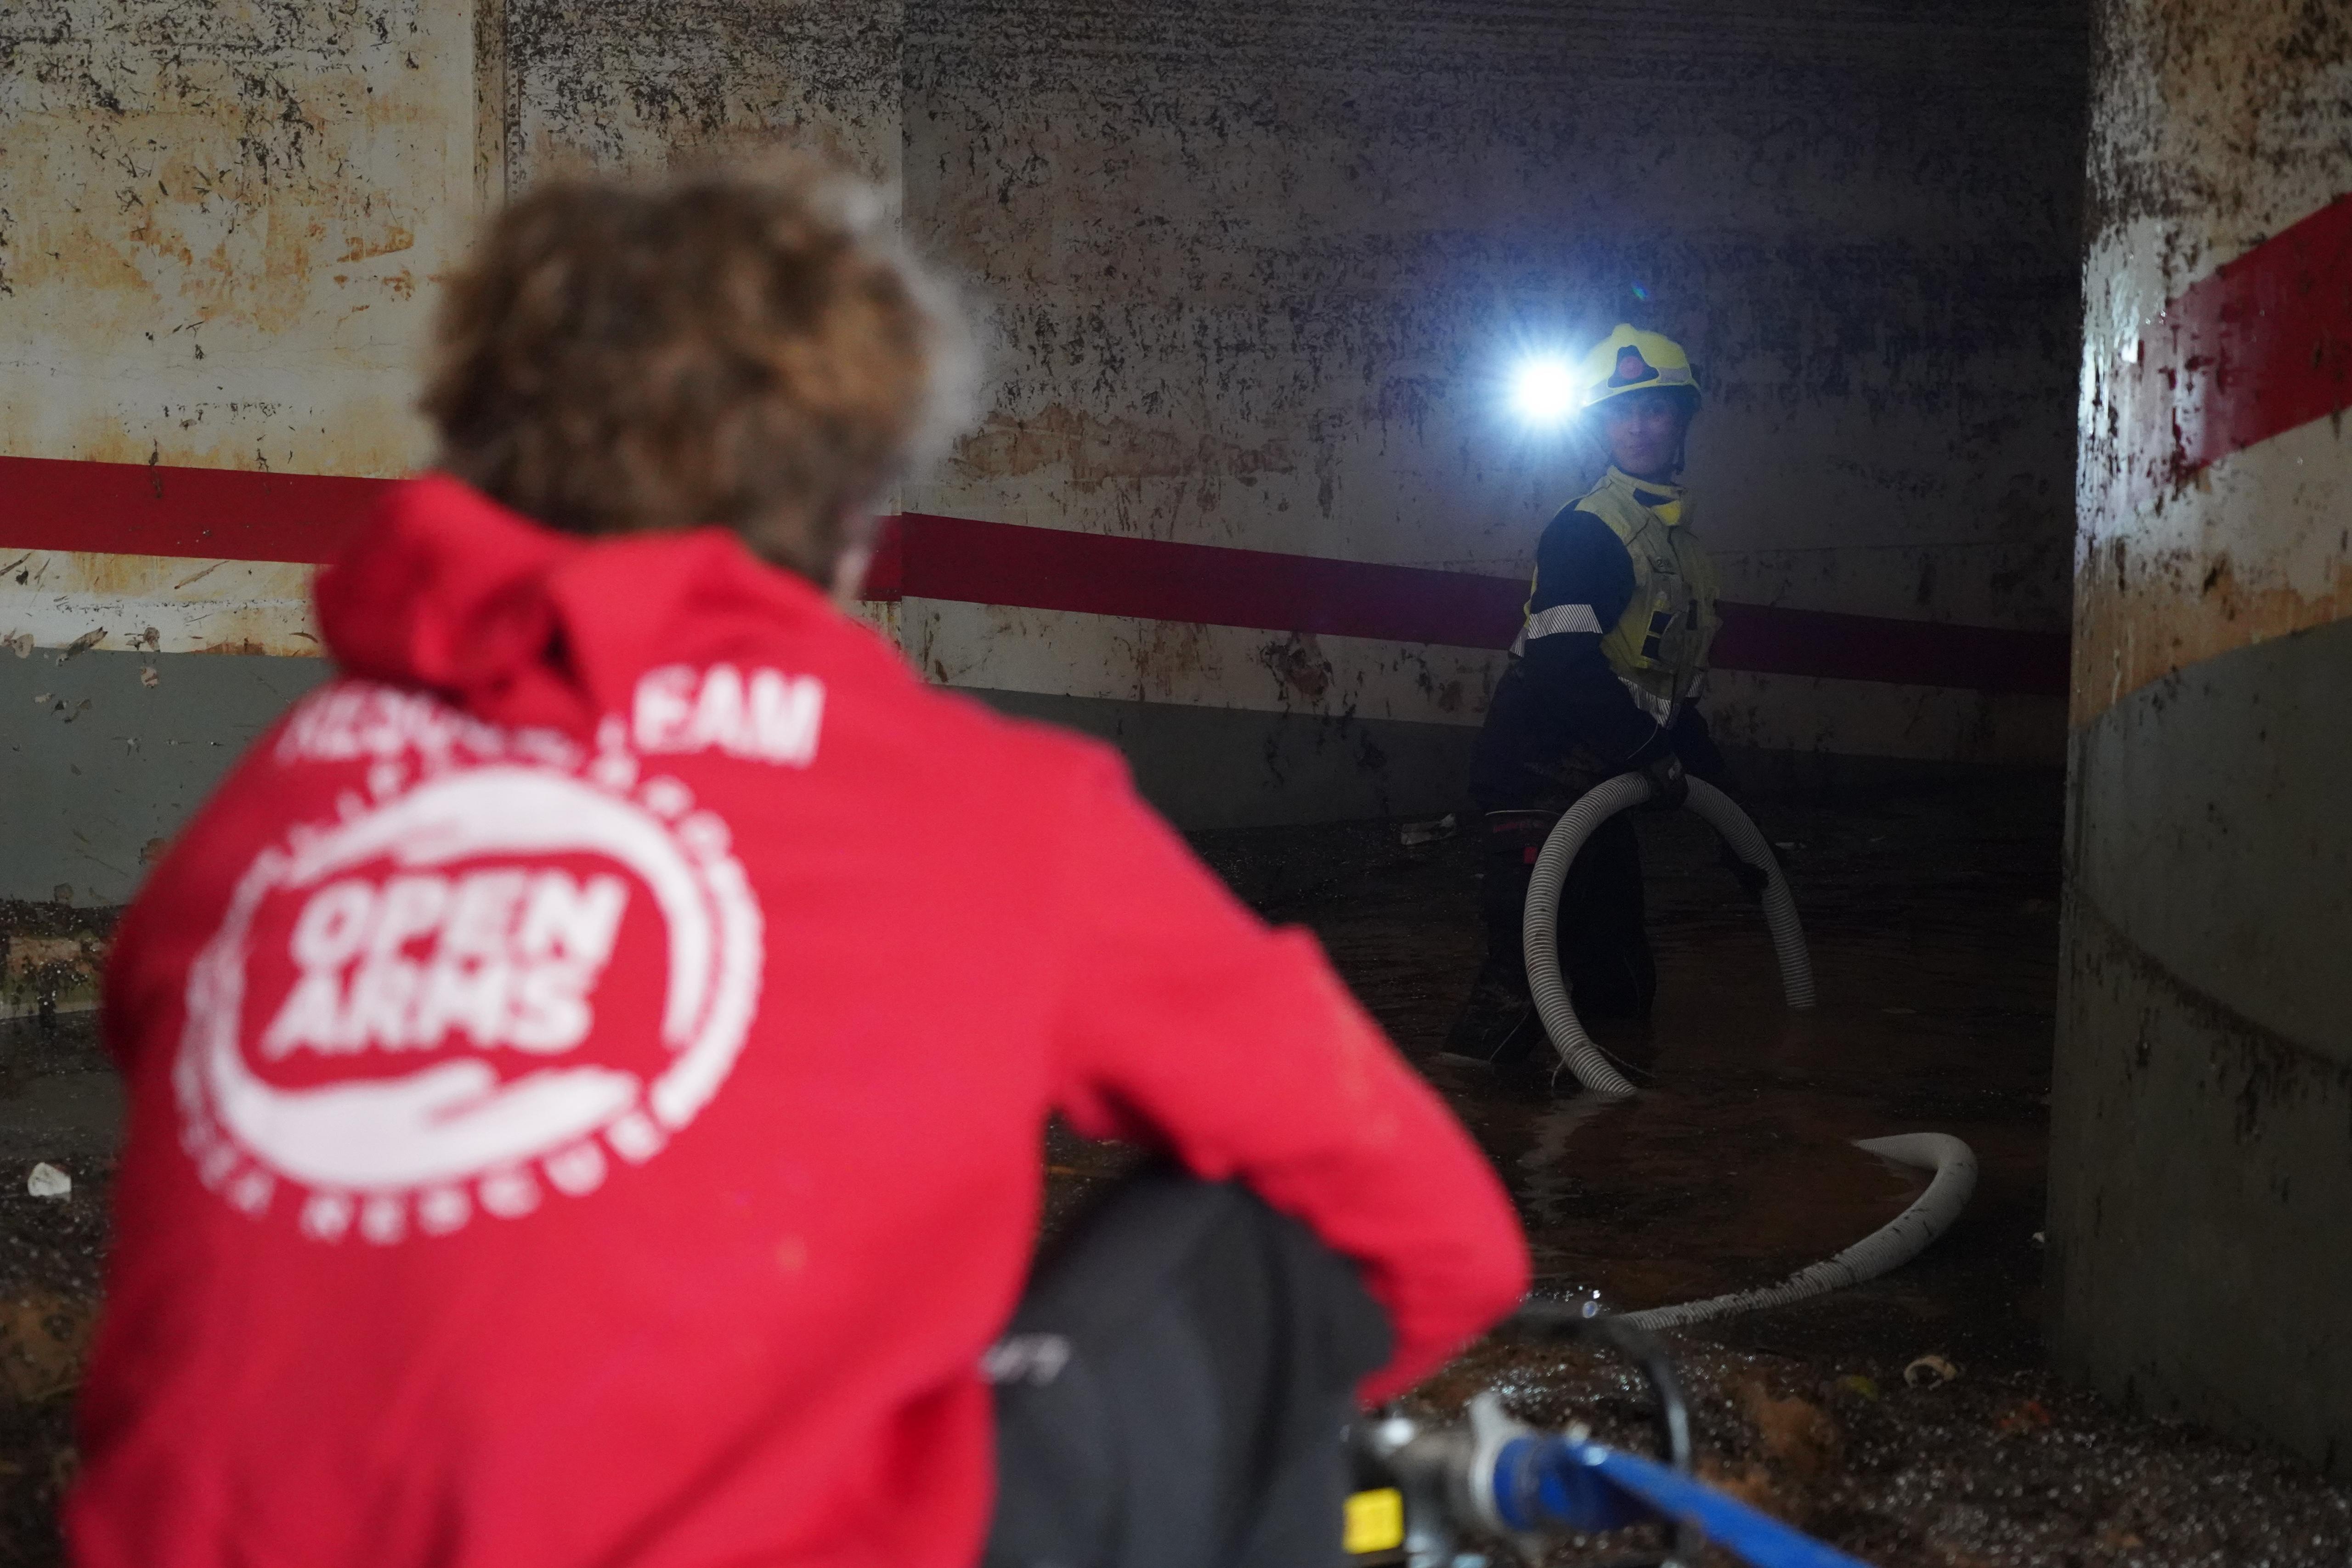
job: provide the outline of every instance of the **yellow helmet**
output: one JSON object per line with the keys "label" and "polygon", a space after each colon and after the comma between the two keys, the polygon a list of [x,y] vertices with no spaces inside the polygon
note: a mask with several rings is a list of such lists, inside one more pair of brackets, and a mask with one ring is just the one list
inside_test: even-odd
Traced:
{"label": "yellow helmet", "polygon": [[1621,323],[1584,356],[1580,372],[1582,407],[1589,410],[1617,395],[1653,388],[1675,387],[1687,390],[1694,409],[1699,401],[1699,393],[1686,352],[1671,338]]}

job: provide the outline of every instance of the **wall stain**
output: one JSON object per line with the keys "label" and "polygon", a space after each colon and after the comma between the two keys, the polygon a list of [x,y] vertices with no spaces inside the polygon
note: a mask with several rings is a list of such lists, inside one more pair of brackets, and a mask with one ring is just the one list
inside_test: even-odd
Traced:
{"label": "wall stain", "polygon": [[[23,0],[0,33],[0,66],[16,84],[0,142],[0,185],[14,193],[0,221],[0,289],[16,306],[0,322],[0,359],[47,369],[35,379],[0,373],[0,451],[48,457],[365,473],[398,472],[422,454],[406,381],[421,313],[373,317],[366,332],[343,333],[345,289],[413,308],[419,280],[467,226],[471,174],[448,117],[470,104],[472,79],[448,33],[464,20],[461,0],[298,0],[265,5],[187,6],[172,0]],[[400,265],[400,256],[433,257],[428,268]]]}
{"label": "wall stain", "polygon": [[1313,634],[1293,634],[1284,638],[1260,646],[1259,659],[1274,677],[1276,684],[1286,701],[1294,699],[1310,708],[1319,706],[1331,689],[1335,666],[1324,656],[1318,640]]}
{"label": "wall stain", "polygon": [[1114,685],[1129,687],[1134,700],[1164,701],[1193,683],[1193,679],[1213,669],[1213,648],[1207,628],[1193,623],[1141,621],[1131,623],[1132,630],[1114,634],[1108,640],[1118,663],[1106,669]]}
{"label": "wall stain", "polygon": [[1149,478],[1191,479],[1210,474],[1238,478],[1292,471],[1295,466],[1285,442],[1278,439],[1253,447],[1221,440],[1207,432],[1100,415],[1065,404],[1054,404],[1024,419],[996,410],[959,444],[951,461],[960,468],[982,475],[1016,479],[1050,469],[1079,490],[1092,490],[1108,482]]}
{"label": "wall stain", "polygon": [[2215,528],[2211,538],[2234,541],[2237,550],[2257,563],[2249,569],[2230,548],[2206,542],[2135,549],[2133,531],[2107,531],[2087,516],[2081,545],[2085,562],[2075,581],[2070,724],[2077,729],[2091,722],[2133,691],[2206,659],[2352,616],[2352,557],[2342,527],[2323,515],[2316,519],[2319,549],[2336,557],[2315,571],[2301,571],[2302,584],[2281,583],[2282,567],[2263,563],[2263,540]]}

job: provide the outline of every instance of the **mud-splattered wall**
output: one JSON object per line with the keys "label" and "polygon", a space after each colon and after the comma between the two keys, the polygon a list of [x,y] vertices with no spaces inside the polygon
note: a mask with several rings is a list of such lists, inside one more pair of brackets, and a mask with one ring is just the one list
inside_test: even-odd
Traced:
{"label": "mud-splattered wall", "polygon": [[[436,270],[452,253],[470,216],[473,91],[470,13],[462,0],[237,6],[35,0],[0,21],[0,68],[8,83],[0,153],[0,452],[39,458],[349,474],[395,474],[423,456],[422,428],[408,409],[411,363]],[[305,651],[301,571],[245,564],[199,574],[188,563],[117,553],[44,552],[13,562],[7,631],[68,646],[103,626],[93,649]]]}
{"label": "mud-splattered wall", "polygon": [[422,455],[404,375],[431,283],[469,218],[474,99],[470,8],[461,0],[388,0],[215,6],[155,0],[30,0],[8,8],[0,58],[7,79],[6,133],[0,141],[6,309],[0,319],[0,448],[19,455],[353,473],[395,473]]}
{"label": "mud-splattered wall", "polygon": [[[788,135],[845,155],[896,191],[900,25],[898,6],[808,3],[544,5],[515,0],[278,0],[248,5],[131,0],[31,0],[0,14],[0,455],[53,461],[0,471],[0,789],[16,829],[0,847],[0,896],[116,902],[242,744],[325,671],[306,605],[316,534],[352,508],[335,490],[268,491],[263,474],[397,476],[428,456],[427,436],[409,407],[436,279],[457,257],[485,203],[548,171],[585,163],[657,165],[677,150],[759,133]],[[49,531],[106,536],[121,463],[152,465],[152,493],[101,549],[24,548]],[[270,545],[235,548],[219,527],[267,512]],[[234,469],[251,481],[237,493],[192,482],[189,469]]]}
{"label": "mud-splattered wall", "polygon": [[[912,508],[1054,527],[1509,575],[1525,573],[1543,518],[1578,489],[1590,452],[1527,436],[1502,413],[1503,378],[1522,352],[1586,343],[1628,305],[1688,339],[1713,399],[1693,447],[1700,530],[1725,559],[1727,595],[1751,603],[1990,626],[2063,630],[2071,510],[2083,17],[2069,6],[1625,4],[1263,6],[1213,0],[1156,6],[915,0],[908,37],[907,210],[912,236],[977,282],[1001,385],[982,427]],[[1025,694],[1020,704],[1150,744],[1156,731],[1242,814],[1255,797],[1275,812],[1302,769],[1328,794],[1377,775],[1391,804],[1438,805],[1498,658],[1467,649],[908,601],[907,643],[941,679]],[[1727,740],[1770,751],[2055,763],[2063,726],[2056,699],[1866,680],[1724,673],[1711,706]],[[1276,729],[1234,723],[1236,708],[1282,716]]]}
{"label": "mud-splattered wall", "polygon": [[681,154],[781,139],[841,158],[895,193],[901,140],[900,84],[904,9],[896,0],[478,0],[486,52],[498,62],[484,74],[485,117],[498,120],[508,174],[518,184],[564,166],[659,168]]}
{"label": "mud-splattered wall", "polygon": [[[36,458],[361,475],[395,474],[423,456],[422,429],[408,410],[412,362],[436,274],[457,246],[472,212],[475,96],[471,9],[461,0],[351,0],[224,5],[130,0],[28,0],[0,14],[0,452]],[[0,558],[0,627],[15,657],[0,657],[0,786],[12,825],[0,893],[116,901],[236,747],[320,669],[312,640],[300,565],[154,555],[130,550],[8,549]],[[27,506],[21,476],[0,491],[0,521]]]}
{"label": "mud-splattered wall", "polygon": [[[1578,346],[1640,285],[1649,316],[1691,340],[1715,398],[1694,452],[1699,526],[1725,558],[1732,597],[1821,620],[1840,658],[1751,660],[1720,676],[1714,706],[1727,738],[1757,752],[2005,762],[2054,754],[2054,701],[1942,659],[1946,676],[1900,675],[1864,634],[1931,623],[2053,638],[2062,627],[2074,320],[2072,254],[2083,42],[2067,9],[2004,0],[1930,13],[1869,3],[1129,6],[795,0],[274,0],[253,5],[36,0],[1,19],[0,456],[80,465],[0,478],[0,716],[2,788],[52,830],[0,853],[0,891],[116,900],[241,741],[322,669],[303,605],[313,490],[267,497],[272,545],[228,550],[207,521],[173,521],[194,469],[391,476],[425,451],[407,404],[431,291],[483,205],[570,164],[648,166],[709,144],[782,134],[832,148],[879,180],[915,241],[971,283],[997,381],[982,424],[945,470],[900,498],[909,511],[1087,535],[1244,549],[1217,570],[1249,580],[1268,557],[1441,569],[1487,591],[1522,574],[1541,517],[1577,488],[1589,452],[1529,438],[1498,416],[1500,378],[1521,349]],[[904,595],[875,612],[935,678],[1118,737],[1155,797],[1193,825],[1446,808],[1500,656],[1486,629],[1365,628],[1189,599],[1171,609],[942,584],[909,562]],[[118,495],[126,463],[173,542],[61,543]],[[42,489],[42,525],[10,536],[9,484]]]}
{"label": "mud-splattered wall", "polygon": [[2343,421],[2352,399],[2352,12],[2305,0],[2108,0],[2102,8],[2091,142],[2066,916],[2049,1223],[2058,1358],[2121,1399],[2284,1441],[2341,1475],[2352,1475],[2352,1345],[2340,1328],[2352,1273],[2343,1226],[2352,1201],[2352,991],[2342,950],[2352,923],[2352,748],[2343,719],[2352,662],[2352,448]]}

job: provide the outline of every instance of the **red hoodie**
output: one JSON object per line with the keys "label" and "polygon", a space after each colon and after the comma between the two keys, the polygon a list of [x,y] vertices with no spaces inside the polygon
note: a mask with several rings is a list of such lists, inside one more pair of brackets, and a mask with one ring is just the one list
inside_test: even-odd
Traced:
{"label": "red hoodie", "polygon": [[131,1090],[110,1300],[84,1394],[84,1470],[66,1521],[81,1568],[814,1564],[968,1568],[991,1505],[991,1404],[975,1363],[1017,1299],[1037,1218],[1045,1118],[1160,1143],[1203,1176],[1236,1175],[1357,1261],[1391,1317],[1398,1350],[1366,1395],[1404,1388],[1516,1300],[1528,1268],[1510,1207],[1475,1148],[1350,999],[1307,934],[1269,931],[1236,903],[1136,797],[1109,751],[925,688],[882,641],[719,530],[590,542],[544,531],[442,477],[410,482],[317,590],[320,623],[344,677],[308,696],[248,756],[189,827],[124,921],[108,979],[106,1029]]}

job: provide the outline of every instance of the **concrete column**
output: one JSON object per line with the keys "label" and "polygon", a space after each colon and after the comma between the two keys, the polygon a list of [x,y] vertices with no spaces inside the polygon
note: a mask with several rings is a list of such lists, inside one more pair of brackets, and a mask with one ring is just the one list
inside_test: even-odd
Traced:
{"label": "concrete column", "polygon": [[2292,0],[2106,0],[2097,22],[2090,142],[2066,912],[2053,1114],[2051,1211],[2054,1352],[2061,1364],[2116,1398],[2284,1444],[2340,1475],[2352,1475],[2352,447],[2343,429],[2352,377],[2352,11]]}

